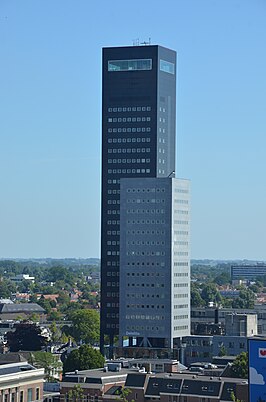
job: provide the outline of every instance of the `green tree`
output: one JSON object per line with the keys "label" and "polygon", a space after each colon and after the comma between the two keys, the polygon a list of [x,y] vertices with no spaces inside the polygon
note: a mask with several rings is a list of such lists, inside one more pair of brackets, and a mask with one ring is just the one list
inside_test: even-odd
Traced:
{"label": "green tree", "polygon": [[11,280],[6,279],[2,279],[0,282],[0,298],[10,298],[12,293],[16,292],[16,288],[15,284],[10,281]]}
{"label": "green tree", "polygon": [[62,318],[62,316],[60,312],[56,311],[51,311],[48,315],[47,317],[47,321],[60,321]]}
{"label": "green tree", "polygon": [[224,345],[222,345],[220,349],[218,354],[220,357],[225,356],[227,355],[227,351]]}
{"label": "green tree", "polygon": [[213,283],[208,283],[203,285],[201,295],[202,299],[204,300],[206,305],[208,305],[209,302],[220,303],[222,299],[220,294],[217,289],[216,285]]}
{"label": "green tree", "polygon": [[82,345],[77,349],[73,350],[68,356],[64,362],[63,367],[64,373],[66,372],[78,370],[84,370],[91,369],[100,368],[104,366],[105,360],[102,354],[97,350],[93,348],[88,345]]}
{"label": "green tree", "polygon": [[49,314],[51,311],[51,305],[49,300],[45,299],[43,295],[42,295],[38,301],[36,302],[45,310],[46,314]]}
{"label": "green tree", "polygon": [[37,351],[33,353],[32,354],[32,362],[31,362],[35,367],[40,368],[44,368],[46,381],[50,382],[54,381],[54,377],[56,373],[62,371],[62,364],[59,360],[57,355],[53,355],[52,353],[48,352]]}
{"label": "green tree", "polygon": [[99,342],[100,332],[100,319],[99,314],[96,310],[84,309],[80,309],[82,310],[77,310],[70,313],[68,317],[71,320],[73,324],[71,328],[71,334],[77,342],[82,341],[88,344],[94,344]]}
{"label": "green tree", "polygon": [[220,285],[220,286],[223,285],[230,284],[231,282],[231,277],[229,272],[222,272],[222,273],[216,276],[213,281],[214,283]]}
{"label": "green tree", "polygon": [[205,305],[205,303],[201,296],[200,291],[194,286],[192,286],[191,289],[191,305],[194,307],[200,307]]}
{"label": "green tree", "polygon": [[68,393],[68,400],[75,402],[83,401],[84,399],[84,392],[80,385],[81,384],[76,384]]}
{"label": "green tree", "polygon": [[118,396],[119,394],[119,398],[116,399],[120,400],[120,399],[124,402],[135,402],[134,399],[129,398],[132,393],[131,389],[127,388],[124,387],[126,386],[120,386],[122,387],[118,389],[116,393],[117,393]]}
{"label": "green tree", "polygon": [[247,352],[243,352],[239,355],[238,355],[232,365],[232,376],[236,378],[248,378],[248,354]]}
{"label": "green tree", "polygon": [[249,289],[241,289],[238,297],[234,300],[233,299],[232,306],[234,308],[254,308],[255,298],[255,294]]}
{"label": "green tree", "polygon": [[14,332],[7,332],[7,341],[11,352],[26,351],[36,351],[41,349],[46,343],[46,338],[42,336],[40,327],[35,324],[31,324],[26,322],[21,323],[16,325],[16,328]]}

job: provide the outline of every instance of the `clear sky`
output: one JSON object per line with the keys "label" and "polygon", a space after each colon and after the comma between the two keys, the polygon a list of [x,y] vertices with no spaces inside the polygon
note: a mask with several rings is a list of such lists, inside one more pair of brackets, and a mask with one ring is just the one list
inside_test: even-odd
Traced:
{"label": "clear sky", "polygon": [[260,0],[116,0],[110,1],[67,0],[0,0],[0,257],[98,257],[100,246],[100,163],[101,135],[101,47],[132,45],[134,38],[174,49],[178,52],[177,176],[191,179],[192,193],[192,258],[243,259],[266,259],[266,182],[266,0]]}

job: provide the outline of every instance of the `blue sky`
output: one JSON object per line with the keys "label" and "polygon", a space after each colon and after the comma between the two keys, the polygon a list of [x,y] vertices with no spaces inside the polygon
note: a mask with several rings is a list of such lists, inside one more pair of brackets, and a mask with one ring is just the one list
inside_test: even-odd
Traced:
{"label": "blue sky", "polygon": [[230,259],[241,258],[266,260],[265,234],[266,220],[265,208],[266,202],[265,170],[266,166],[266,0],[137,0],[130,2],[119,0],[108,1],[68,0],[0,0],[0,257],[99,257],[101,113],[101,47],[131,45],[134,39],[147,40],[176,50],[178,54],[177,176],[191,179],[192,193],[192,258],[213,258]]}

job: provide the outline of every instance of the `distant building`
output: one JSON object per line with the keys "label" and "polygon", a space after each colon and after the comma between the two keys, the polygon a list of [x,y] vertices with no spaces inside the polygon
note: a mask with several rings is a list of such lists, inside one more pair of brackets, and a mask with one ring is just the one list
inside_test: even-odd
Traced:
{"label": "distant building", "polygon": [[234,313],[232,314],[227,314],[225,318],[225,334],[229,336],[242,336],[249,337],[257,335],[257,315],[255,314],[246,314]]}
{"label": "distant building", "polygon": [[20,362],[0,365],[0,387],[1,401],[6,402],[21,402],[28,401],[26,402],[35,401],[33,402],[43,401],[43,389],[44,373],[44,369],[37,369],[32,366],[25,361]]}
{"label": "distant building", "polygon": [[30,276],[27,274],[19,274],[13,277],[10,277],[10,280],[13,282],[20,283],[18,282],[27,281],[31,281],[33,284],[35,280],[35,277],[31,276]]}
{"label": "distant building", "polygon": [[233,283],[236,281],[242,280],[247,281],[255,281],[257,277],[263,276],[266,275],[266,265],[232,265],[231,268],[231,279]]}
{"label": "distant building", "polygon": [[0,304],[0,320],[16,320],[19,318],[28,318],[31,314],[35,313],[39,315],[41,320],[43,319],[45,314],[45,310],[42,307],[35,303],[19,303],[17,304]]}
{"label": "distant building", "polygon": [[[266,304],[256,304],[253,309],[222,308],[200,307],[192,307],[191,312],[191,334],[199,334],[198,329],[201,325],[203,329],[205,325],[216,325],[221,326],[222,330],[222,334],[225,330],[225,326],[226,316],[232,314],[246,314],[257,315],[257,335],[266,335]],[[254,328],[254,336],[255,334],[256,328]],[[205,332],[201,334],[207,334]]]}

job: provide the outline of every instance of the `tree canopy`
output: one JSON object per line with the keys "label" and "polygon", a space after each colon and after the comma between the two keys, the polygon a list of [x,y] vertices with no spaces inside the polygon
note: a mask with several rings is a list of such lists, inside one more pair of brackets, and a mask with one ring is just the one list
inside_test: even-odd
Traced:
{"label": "tree canopy", "polygon": [[88,344],[92,345],[99,342],[100,332],[100,319],[99,314],[96,310],[86,309],[81,309],[72,311],[68,314],[68,318],[73,322],[72,327],[70,327],[70,333],[77,342],[81,341]]}
{"label": "tree canopy", "polygon": [[64,362],[63,367],[64,373],[66,372],[78,370],[84,370],[91,369],[100,368],[104,366],[105,360],[102,354],[97,350],[93,348],[88,345],[83,345],[77,349],[73,350],[68,356]]}
{"label": "tree canopy", "polygon": [[53,354],[49,352],[35,351],[37,352],[32,353],[32,360],[31,362],[35,367],[40,368],[44,368],[45,372],[45,377],[48,382],[54,380],[54,376],[55,372],[56,372],[62,368],[62,363],[59,361],[58,356]]}
{"label": "tree canopy", "polygon": [[16,328],[14,332],[7,332],[7,341],[11,352],[17,352],[22,350],[27,351],[36,351],[41,349],[46,343],[46,338],[42,336],[40,327],[35,324],[25,322],[16,325]]}
{"label": "tree canopy", "polygon": [[232,376],[236,378],[248,378],[248,354],[247,352],[243,352],[239,355],[238,355],[232,365]]}

